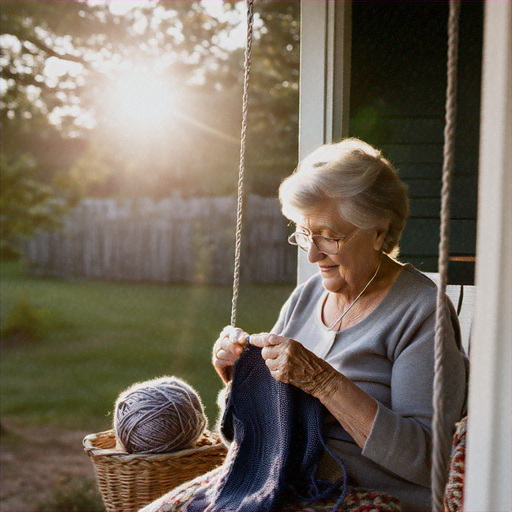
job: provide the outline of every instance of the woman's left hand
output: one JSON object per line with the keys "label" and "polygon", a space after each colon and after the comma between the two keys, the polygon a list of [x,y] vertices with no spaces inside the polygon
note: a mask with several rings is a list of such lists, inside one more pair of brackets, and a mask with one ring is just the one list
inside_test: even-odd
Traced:
{"label": "woman's left hand", "polygon": [[250,335],[250,343],[262,349],[262,356],[273,378],[281,382],[291,384],[318,398],[328,392],[328,384],[331,380],[333,374],[337,373],[331,365],[307,349],[299,342],[289,338],[268,333]]}

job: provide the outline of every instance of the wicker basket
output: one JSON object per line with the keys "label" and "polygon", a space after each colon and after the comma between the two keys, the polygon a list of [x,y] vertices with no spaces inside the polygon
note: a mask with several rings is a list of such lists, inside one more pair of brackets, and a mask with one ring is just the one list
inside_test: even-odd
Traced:
{"label": "wicker basket", "polygon": [[206,431],[194,447],[176,452],[163,454],[129,454],[125,451],[116,449],[116,440],[113,430],[87,435],[83,441],[84,448],[93,462],[100,492],[108,512],[134,512],[181,484],[209,471],[222,464],[227,450],[216,434]]}

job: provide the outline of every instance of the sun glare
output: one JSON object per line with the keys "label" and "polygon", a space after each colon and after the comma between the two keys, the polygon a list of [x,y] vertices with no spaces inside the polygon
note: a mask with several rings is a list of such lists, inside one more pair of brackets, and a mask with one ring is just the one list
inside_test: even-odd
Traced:
{"label": "sun glare", "polygon": [[171,84],[160,77],[149,74],[132,74],[120,77],[112,86],[109,96],[109,110],[118,125],[132,131],[159,129],[173,114],[176,104],[176,94]]}

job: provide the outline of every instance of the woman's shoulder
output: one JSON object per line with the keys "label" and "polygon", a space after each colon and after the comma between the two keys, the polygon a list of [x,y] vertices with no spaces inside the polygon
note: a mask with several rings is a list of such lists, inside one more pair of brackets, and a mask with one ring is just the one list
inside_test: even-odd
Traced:
{"label": "woman's shoulder", "polygon": [[[418,333],[430,333],[426,339],[433,343],[433,333],[435,328],[438,290],[437,284],[408,262],[403,268],[398,280],[393,287],[386,307],[382,312],[384,317],[388,319],[389,325],[396,325],[401,334],[400,341],[395,348],[399,352],[414,340],[423,339]],[[448,301],[453,337],[460,351],[460,329],[455,309],[447,297]],[[403,333],[410,333],[404,337]]]}
{"label": "woman's shoulder", "polygon": [[316,273],[303,282],[298,284],[292,293],[291,300],[300,301],[308,301],[317,299],[324,293],[324,289],[322,283],[322,278],[320,274]]}
{"label": "woman's shoulder", "polygon": [[401,272],[397,280],[389,293],[391,301],[395,305],[399,303],[410,309],[422,310],[425,314],[429,314],[435,310],[437,298],[437,285],[427,276],[409,263],[405,263]]}
{"label": "woman's shoulder", "polygon": [[408,285],[413,287],[414,289],[426,294],[436,294],[437,287],[436,283],[432,280],[424,273],[419,270],[410,263],[405,263],[402,272],[404,276],[404,279],[408,281]]}

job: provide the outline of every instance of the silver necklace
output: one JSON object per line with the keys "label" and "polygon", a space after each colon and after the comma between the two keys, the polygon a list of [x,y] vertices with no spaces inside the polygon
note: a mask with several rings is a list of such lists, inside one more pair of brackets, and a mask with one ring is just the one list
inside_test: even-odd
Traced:
{"label": "silver necklace", "polygon": [[348,313],[363,294],[373,281],[376,277],[380,269],[382,261],[383,255],[382,253],[380,258],[378,266],[375,272],[371,278],[362,290],[354,300],[349,306],[335,321],[332,325],[328,327],[328,330],[332,331],[343,319]]}

